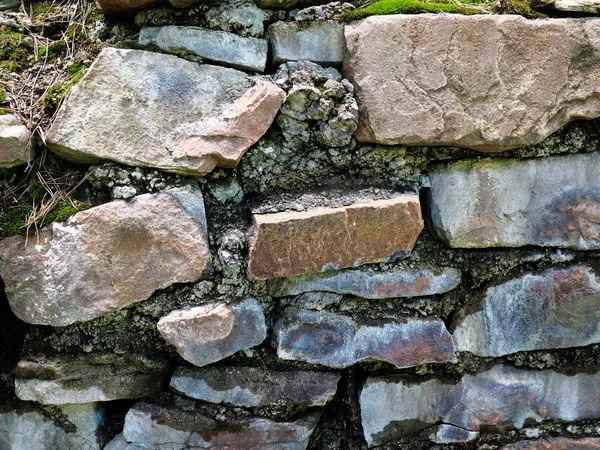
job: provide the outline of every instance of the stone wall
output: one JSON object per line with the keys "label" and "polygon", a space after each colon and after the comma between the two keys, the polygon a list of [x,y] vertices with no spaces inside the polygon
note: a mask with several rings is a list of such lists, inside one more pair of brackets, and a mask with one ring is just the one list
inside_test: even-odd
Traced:
{"label": "stone wall", "polygon": [[11,183],[24,177],[23,164],[51,156],[79,182],[70,199],[92,207],[25,235],[0,238],[0,449],[19,449],[287,449],[600,449],[600,18],[581,17],[528,20],[520,16],[432,14],[375,16],[359,21],[344,21],[354,5],[340,3],[303,8],[306,4],[238,0],[198,5],[173,0],[173,7],[152,2],[100,0],[106,18],[140,31],[137,44],[104,47],[83,78],[72,87],[49,128],[34,136],[15,114],[0,115],[0,171]]}

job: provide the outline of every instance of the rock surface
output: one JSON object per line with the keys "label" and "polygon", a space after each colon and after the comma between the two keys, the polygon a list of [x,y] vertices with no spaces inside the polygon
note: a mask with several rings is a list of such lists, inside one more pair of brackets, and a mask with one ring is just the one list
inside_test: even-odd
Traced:
{"label": "rock surface", "polygon": [[104,413],[98,404],[87,404],[83,405],[67,405],[58,407],[57,411],[62,415],[66,425],[71,428],[71,433],[65,430],[49,417],[38,410],[30,407],[9,411],[0,411],[0,448],[8,450],[67,449],[100,450],[101,446],[97,439],[97,434],[104,419]]}
{"label": "rock surface", "polygon": [[556,0],[551,2],[555,9],[560,11],[573,12],[581,12],[595,14],[600,14],[600,0]]}
{"label": "rock surface", "polygon": [[242,36],[249,36],[262,38],[264,34],[264,22],[270,19],[273,14],[269,11],[265,11],[258,8],[252,0],[226,0],[212,7],[206,12],[205,16],[208,22],[207,25],[212,29],[219,29],[224,31],[233,32]]}
{"label": "rock surface", "polygon": [[47,137],[48,144],[52,151],[72,161],[87,164],[108,160],[130,165],[150,167],[187,174],[204,175],[217,167],[235,167],[247,149],[268,130],[283,100],[284,93],[273,83],[265,78],[254,79],[237,70],[204,64],[200,65],[174,56],[144,51],[105,48],[84,77],[73,89],[61,107]]}
{"label": "rock surface", "polygon": [[177,283],[192,282],[202,277],[210,266],[210,260],[203,200],[200,191],[194,188],[176,188],[157,194],[146,194],[135,197],[132,202],[116,201],[104,204],[76,214],[63,223],[53,223],[48,230],[41,230],[37,239],[29,239],[26,246],[24,237],[16,236],[0,240],[0,272],[12,310],[23,321],[33,324],[60,326],[92,319],[148,298],[155,291]]}
{"label": "rock surface", "polygon": [[481,151],[503,151],[539,142],[573,119],[590,119],[600,116],[600,58],[600,19],[568,19],[530,20],[514,15],[495,15],[419,14],[405,15],[373,16],[345,28],[348,49],[344,65],[345,73],[356,87],[360,118],[356,136],[359,141],[416,146],[436,146],[441,145],[465,147]]}
{"label": "rock surface", "polygon": [[522,428],[526,422],[550,419],[569,421],[600,418],[600,392],[597,388],[600,378],[600,372],[566,375],[550,370],[537,371],[518,369],[500,364],[487,371],[472,375],[466,374],[458,384],[446,384],[439,380],[431,380],[420,383],[400,378],[369,378],[360,395],[361,414],[365,438],[370,446],[380,444],[411,435],[439,422],[469,431],[477,432],[483,427],[511,427]]}
{"label": "rock surface", "polygon": [[138,403],[126,414],[123,436],[128,443],[137,443],[154,448],[168,449],[193,448],[203,448],[249,450],[305,450],[310,437],[319,419],[318,415],[312,415],[294,422],[275,422],[267,419],[257,418],[243,419],[227,422],[217,422],[197,412],[187,411],[172,407],[167,407],[146,403]]}
{"label": "rock surface", "polygon": [[175,347],[180,355],[186,360],[199,367],[221,360],[239,351],[253,347],[263,342],[266,337],[266,328],[264,312],[256,300],[248,299],[241,302],[229,304],[221,303],[215,303],[183,310],[174,311],[159,320],[157,327],[163,338]]}
{"label": "rock surface", "polygon": [[306,407],[313,406],[322,406],[328,403],[335,394],[340,375],[335,373],[303,371],[293,371],[279,372],[261,368],[241,367],[226,367],[189,368],[183,367],[178,368],[173,375],[170,385],[176,392],[192,398],[213,403],[224,403],[236,406],[249,407],[260,407],[281,403],[301,405]]}
{"label": "rock surface", "polygon": [[445,268],[441,270],[420,269],[410,270],[400,270],[385,272],[377,272],[367,269],[360,269],[299,276],[290,278],[268,280],[269,295],[276,297],[298,295],[307,292],[328,292],[346,295],[352,295],[369,299],[378,299],[435,295],[445,293],[457,287],[461,279],[461,271],[451,268]]}
{"label": "rock surface", "polygon": [[451,337],[441,320],[437,318],[409,318],[403,321],[384,320],[361,323],[343,315],[325,312],[289,309],[282,316],[275,325],[275,341],[279,358],[302,361],[334,368],[344,368],[365,360],[376,360],[389,362],[399,368],[411,367],[426,363],[455,361],[454,345]]}
{"label": "rock surface", "polygon": [[575,266],[565,269],[553,269],[537,274],[529,274],[488,289],[477,310],[462,314],[453,333],[457,351],[468,351],[480,356],[501,356],[521,351],[584,346],[600,342],[600,286],[593,271],[586,266]]}
{"label": "rock surface", "polygon": [[142,10],[159,3],[159,0],[95,0],[95,3],[102,13],[109,16],[130,16]]}
{"label": "rock surface", "polygon": [[429,440],[435,443],[444,444],[462,442],[469,442],[478,438],[479,432],[470,431],[463,428],[447,424],[441,424],[435,429],[435,433],[430,434]]}
{"label": "rock surface", "polygon": [[28,163],[34,156],[31,144],[31,133],[16,115],[5,114],[0,116],[0,168],[5,168]]}
{"label": "rock surface", "polygon": [[572,439],[559,437],[533,441],[525,441],[505,446],[502,450],[600,450],[600,438],[590,438]]}
{"label": "rock surface", "polygon": [[208,61],[239,69],[260,72],[264,72],[267,59],[268,44],[266,40],[252,37],[243,37],[230,32],[204,29],[196,27],[174,26],[165,26],[163,27],[147,27],[140,30],[139,43],[145,45],[153,44],[162,50],[169,53],[190,53],[199,56]]}
{"label": "rock surface", "polygon": [[484,160],[467,160],[439,167],[430,172],[431,188],[431,220],[434,233],[452,247],[458,248],[479,247],[518,247],[528,245],[565,247],[586,250],[600,248],[600,153],[591,153],[526,160],[508,159]]}
{"label": "rock surface", "polygon": [[251,278],[263,279],[292,276],[350,267],[370,263],[392,260],[411,251],[423,227],[419,200],[416,195],[402,195],[387,199],[375,200],[343,207],[332,208],[318,207],[301,212],[291,211],[277,213],[254,215],[254,232],[250,248],[248,272]]}
{"label": "rock surface", "polygon": [[280,21],[270,25],[268,29],[272,53],[273,63],[277,65],[289,61],[310,61],[322,65],[341,65],[344,58],[345,50],[344,26],[341,22],[329,21],[320,21],[307,24],[295,22],[284,22]]}
{"label": "rock surface", "polygon": [[23,360],[18,363],[15,378],[15,392],[20,399],[55,405],[93,403],[93,402],[137,398],[160,393],[168,376],[170,362],[166,359],[151,359],[141,355],[125,355],[107,354],[94,356],[90,355],[68,358],[58,358],[48,361],[43,360],[39,361]]}

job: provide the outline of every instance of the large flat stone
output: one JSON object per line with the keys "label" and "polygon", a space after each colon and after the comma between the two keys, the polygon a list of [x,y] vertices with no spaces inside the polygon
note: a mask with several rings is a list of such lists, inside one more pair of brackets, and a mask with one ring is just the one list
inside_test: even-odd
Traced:
{"label": "large flat stone", "polygon": [[408,318],[403,321],[382,320],[378,321],[370,320],[362,323],[345,316],[328,312],[290,309],[284,313],[275,326],[275,341],[279,358],[283,359],[303,361],[335,368],[344,368],[365,360],[376,360],[388,362],[399,368],[413,367],[424,363],[443,362],[452,362],[456,360],[452,338],[439,318]]}
{"label": "large flat stone", "polygon": [[305,450],[310,437],[320,416],[314,414],[292,422],[275,422],[267,419],[257,418],[242,419],[226,422],[218,422],[194,411],[186,411],[171,406],[160,406],[144,402],[136,404],[126,415],[123,436],[127,443],[136,443],[163,450],[176,450],[184,448],[203,448],[249,450]]}
{"label": "large flat stone", "polygon": [[484,427],[489,431],[494,429],[521,428],[527,423],[549,419],[571,421],[600,418],[600,392],[597,387],[600,380],[600,372],[580,373],[573,375],[562,374],[551,370],[525,370],[503,365],[498,365],[487,371],[472,375],[466,374],[457,384],[447,383],[435,379],[419,383],[404,378],[368,378],[360,395],[361,414],[364,434],[369,446],[377,445],[412,435],[439,423],[451,425],[472,432],[477,432]]}
{"label": "large flat stone", "polygon": [[419,200],[416,195],[402,195],[388,199],[375,200],[344,207],[330,208],[322,207],[312,208],[302,212],[289,211],[278,213],[254,215],[254,232],[250,248],[248,272],[251,278],[263,279],[292,276],[358,266],[363,264],[393,260],[411,251],[423,227]]}
{"label": "large flat stone", "polygon": [[140,32],[139,43],[143,45],[153,44],[165,51],[171,53],[189,53],[197,55],[209,61],[231,67],[258,72],[264,72],[267,58],[268,45],[266,40],[252,37],[243,37],[230,32],[204,29],[196,27],[174,26],[166,26],[162,27],[151,27],[143,28]]}
{"label": "large flat stone", "polygon": [[564,247],[586,250],[600,248],[600,153],[590,153],[525,160],[509,159],[483,160],[468,160],[439,167],[430,172],[431,186],[431,220],[435,234],[454,248],[483,247],[518,247],[528,245]]}
{"label": "large flat stone", "polygon": [[31,133],[16,115],[6,114],[0,116],[0,168],[6,168],[27,163],[32,160],[34,156],[33,151],[33,147],[31,144]]}
{"label": "large flat stone", "polygon": [[181,367],[176,370],[172,377],[170,385],[176,392],[192,398],[213,403],[225,403],[236,406],[249,407],[260,407],[285,403],[306,406],[322,406],[328,403],[335,394],[340,375],[335,373],[325,372],[299,371],[295,370],[283,372],[274,371],[269,369],[230,366],[232,367],[215,367],[197,368]]}
{"label": "large flat stone", "polygon": [[84,405],[67,405],[57,407],[55,414],[62,415],[63,423],[68,429],[63,428],[47,415],[36,409],[29,407],[6,411],[0,411],[0,449],[7,450],[68,449],[87,450],[100,450],[101,446],[97,436],[104,420],[104,412],[98,404],[86,404]]}
{"label": "large flat stone", "polygon": [[55,405],[91,403],[101,401],[137,398],[160,393],[169,373],[169,360],[162,358],[148,358],[141,355],[127,355],[107,354],[105,355],[87,355],[69,358],[55,358],[51,360],[21,360],[17,366],[15,380],[15,392],[20,399]]}
{"label": "large flat stone", "polygon": [[600,19],[568,19],[528,20],[520,16],[420,14],[406,15],[373,16],[344,28],[348,49],[344,65],[346,75],[354,84],[360,112],[356,136],[359,141],[416,146],[460,146],[482,151],[502,151],[539,142],[573,119],[590,119],[600,116]]}
{"label": "large flat stone", "polygon": [[110,160],[129,165],[151,167],[187,174],[204,175],[216,167],[235,167],[247,149],[267,131],[284,99],[283,91],[266,78],[250,78],[243,72],[228,68],[190,62],[175,56],[143,51],[106,48],[101,53],[84,78],[74,87],[61,107],[53,124],[46,137],[52,151],[72,161],[87,164]]}
{"label": "large flat stone", "polygon": [[370,299],[378,299],[435,295],[445,293],[457,287],[461,279],[461,271],[451,268],[446,268],[439,270],[422,269],[408,270],[399,270],[387,272],[377,272],[367,269],[348,270],[336,272],[328,272],[288,278],[269,280],[267,284],[270,295],[276,297],[298,295],[307,292],[328,292],[346,295],[352,295]]}
{"label": "large flat stone", "polygon": [[131,202],[114,201],[78,213],[63,223],[53,223],[48,230],[42,230],[36,238],[30,238],[25,246],[25,237],[17,236],[0,240],[0,276],[4,282],[7,296],[14,313],[26,323],[59,326],[92,319],[148,298],[155,291],[177,283],[192,282],[201,278],[211,264],[202,196],[199,190],[190,188],[176,188],[157,194],[146,194],[135,197]]}
{"label": "large flat stone", "polygon": [[575,266],[565,269],[553,269],[537,274],[529,274],[488,289],[478,307],[462,314],[453,333],[457,351],[468,351],[480,356],[501,356],[521,351],[585,346],[600,342],[600,286],[593,271],[586,266]]}
{"label": "large flat stone", "polygon": [[336,21],[318,21],[310,23],[292,22],[280,22],[269,25],[268,30],[272,53],[273,63],[277,65],[289,61],[310,61],[322,65],[340,65],[344,58],[345,50],[344,25]]}
{"label": "large flat stone", "polygon": [[600,14],[600,0],[556,0],[548,2],[555,8],[560,11],[573,12],[581,12],[595,14]]}
{"label": "large flat stone", "polygon": [[502,448],[504,450],[600,450],[600,438],[587,438],[573,439],[561,437],[549,438],[541,440],[531,441],[524,441],[508,445]]}
{"label": "large flat stone", "polygon": [[225,358],[239,351],[253,347],[263,342],[266,337],[266,327],[263,309],[255,299],[248,299],[240,302],[230,304],[222,303],[214,303],[188,309],[174,311],[160,319],[157,325],[159,331],[164,339],[175,347],[180,355],[186,360],[197,366],[207,365]]}

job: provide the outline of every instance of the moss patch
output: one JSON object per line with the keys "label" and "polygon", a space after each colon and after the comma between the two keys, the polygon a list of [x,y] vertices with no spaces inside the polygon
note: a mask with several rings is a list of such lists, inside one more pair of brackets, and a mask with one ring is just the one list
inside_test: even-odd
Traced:
{"label": "moss patch", "polygon": [[47,58],[47,62],[51,63],[55,61],[61,57],[66,56],[67,48],[66,42],[62,40],[54,42],[47,47],[42,46],[38,48],[38,56],[41,60]]}
{"label": "moss patch", "polygon": [[18,71],[27,61],[29,54],[28,50],[24,46],[22,42],[23,36],[17,28],[9,25],[2,25],[0,28],[0,67],[1,67],[9,71]]}
{"label": "moss patch", "polygon": [[[6,237],[25,233],[25,225],[27,216],[33,211],[32,207],[27,205],[19,205],[4,212],[0,221],[0,237]],[[80,204],[78,203],[74,205],[69,202],[63,202],[55,206],[46,216],[42,222],[37,226],[43,227],[55,222],[63,221],[76,213],[90,208],[93,205],[87,204]]]}
{"label": "moss patch", "polygon": [[43,99],[44,109],[46,113],[53,114],[60,106],[64,98],[69,91],[84,75],[83,67],[80,67],[73,75],[69,81],[67,82],[56,85],[49,89]]}
{"label": "moss patch", "polygon": [[481,11],[471,8],[464,8],[457,6],[454,2],[447,0],[438,0],[435,2],[425,2],[417,0],[380,0],[370,4],[364,8],[354,10],[349,12],[344,15],[344,20],[350,20],[359,19],[374,15],[407,14],[430,13],[437,13],[441,11],[447,13],[454,13],[468,15],[481,14]]}

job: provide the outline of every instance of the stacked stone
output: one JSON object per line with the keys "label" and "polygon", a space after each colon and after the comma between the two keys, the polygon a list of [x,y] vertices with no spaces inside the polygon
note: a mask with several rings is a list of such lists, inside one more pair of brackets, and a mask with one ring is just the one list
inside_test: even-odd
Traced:
{"label": "stacked stone", "polygon": [[[600,118],[600,19],[555,19],[531,22],[519,17],[434,15],[374,17],[352,24],[331,21],[299,22],[329,14],[329,9],[294,12],[295,21],[272,23],[268,30],[274,64],[284,63],[273,78],[254,74],[269,70],[262,9],[245,4],[256,20],[236,34],[232,22],[215,20],[215,28],[167,26],[142,28],[140,43],[165,52],[193,54],[211,63],[207,65],[152,51],[106,48],[61,107],[46,137],[50,150],[70,161],[83,164],[114,163],[183,175],[178,185],[143,193],[124,184],[111,200],[41,230],[36,238],[16,236],[0,240],[0,273],[11,309],[24,322],[34,325],[15,373],[15,393],[19,399],[57,407],[71,434],[30,406],[0,414],[0,443],[9,448],[103,448],[104,401],[142,398],[127,411],[122,431],[104,447],[113,450],[194,448],[287,450],[319,448],[327,418],[347,413],[326,405],[359,404],[364,446],[445,444],[475,442],[483,435],[495,435],[504,449],[600,448],[591,426],[578,440],[567,436],[518,442],[523,437],[540,438],[540,432],[502,434],[549,421],[600,423],[600,371],[591,365],[537,369],[513,367],[508,357],[517,353],[584,347],[600,343],[597,306],[600,293],[593,250],[600,248],[600,161],[595,152],[527,159],[478,156],[440,164],[430,161],[403,189],[369,185],[369,180],[302,193],[261,192],[256,200],[244,195],[244,172],[237,167],[247,151],[263,151],[261,144],[280,132],[284,148],[314,145],[334,155],[368,145],[451,146],[496,153],[541,142],[571,120]],[[95,338],[112,324],[142,322],[153,317],[151,344],[158,348],[143,354],[102,350],[101,343],[84,344],[86,332]],[[32,152],[26,130],[10,116],[0,128],[0,152],[7,166],[25,162]],[[477,265],[483,248],[507,265],[496,273],[480,275]],[[100,3],[107,13],[131,13],[152,3]],[[58,343],[71,332],[80,339],[75,356]],[[50,356],[36,351],[36,335],[56,351]],[[359,378],[361,389],[338,391],[338,385]],[[23,440],[32,423],[40,430],[39,436]],[[111,166],[94,168],[93,177]],[[359,366],[366,375],[352,373]]]}

